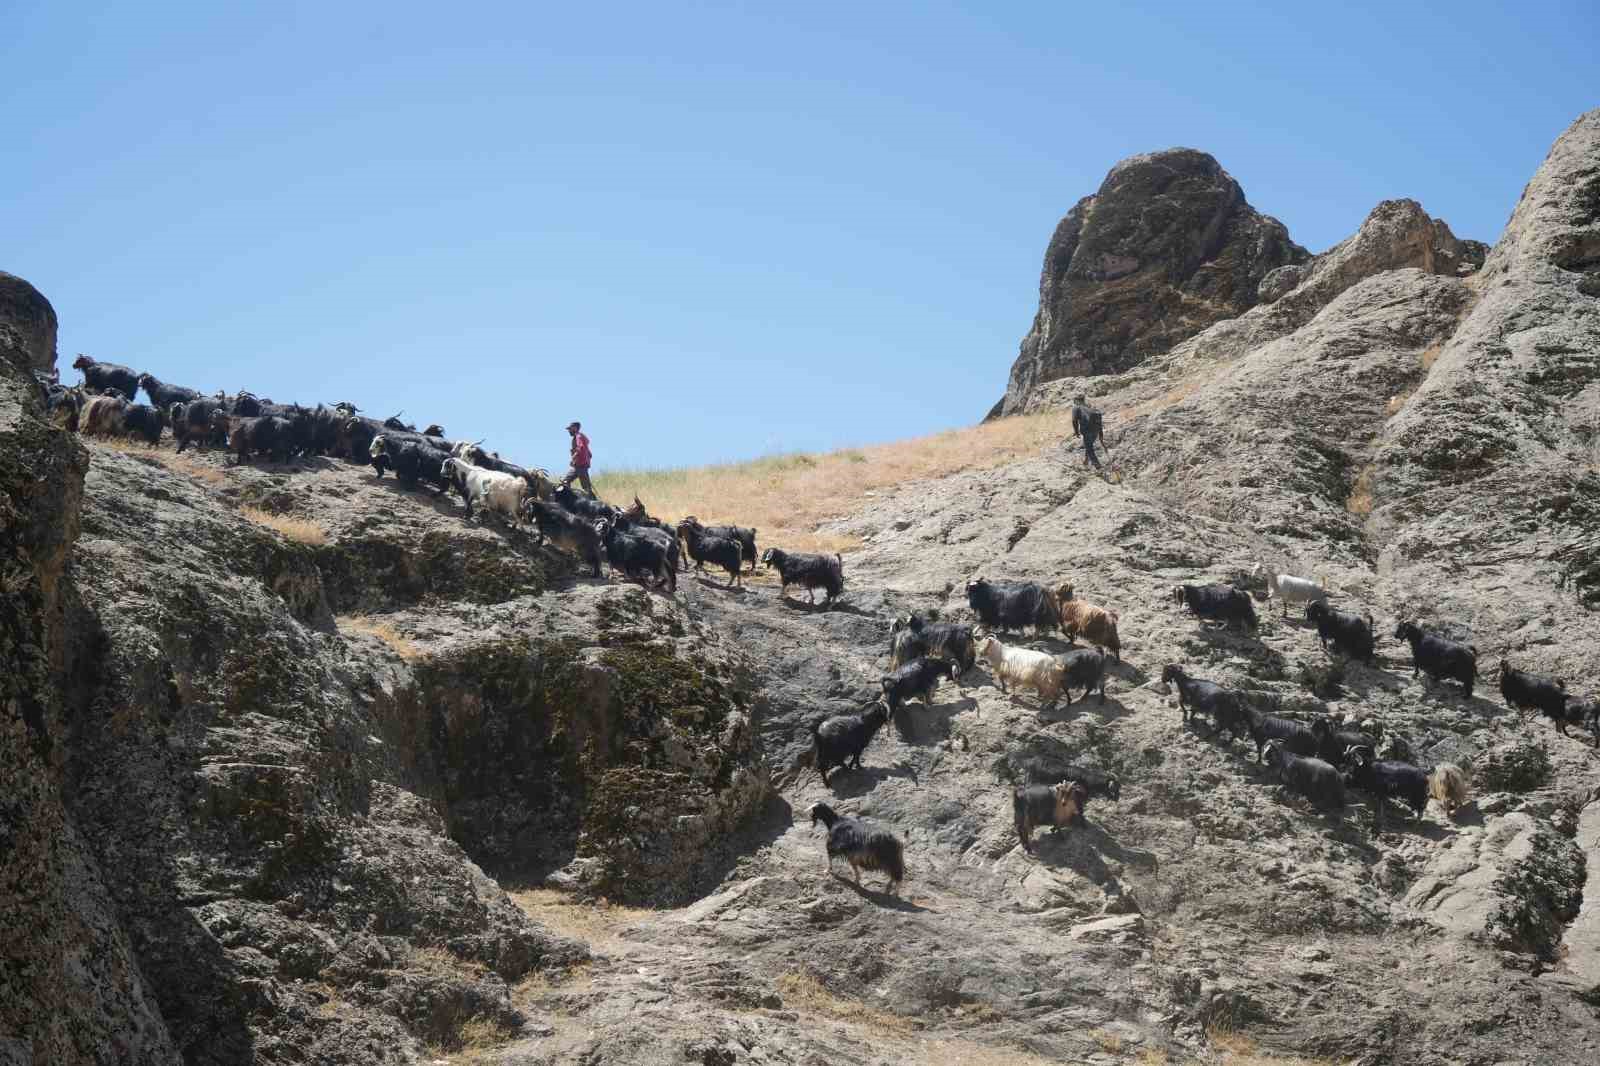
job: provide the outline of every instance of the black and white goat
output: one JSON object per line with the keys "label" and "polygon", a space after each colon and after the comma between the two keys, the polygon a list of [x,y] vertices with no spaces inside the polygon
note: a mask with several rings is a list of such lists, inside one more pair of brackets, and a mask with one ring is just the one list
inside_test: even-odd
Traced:
{"label": "black and white goat", "polygon": [[905,874],[903,842],[888,831],[866,820],[841,816],[825,803],[817,803],[810,808],[813,828],[819,820],[826,826],[828,833],[826,848],[828,873],[833,874],[835,860],[843,857],[851,867],[855,884],[859,884],[862,870],[881,872],[888,878],[886,889],[892,895],[897,894]]}

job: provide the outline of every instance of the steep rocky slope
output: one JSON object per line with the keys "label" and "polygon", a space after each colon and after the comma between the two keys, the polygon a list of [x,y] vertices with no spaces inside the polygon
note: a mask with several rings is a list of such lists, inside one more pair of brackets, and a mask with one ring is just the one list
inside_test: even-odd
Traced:
{"label": "steep rocky slope", "polygon": [[[686,575],[672,598],[574,576],[565,559],[341,462],[253,470],[73,441],[43,428],[15,372],[3,378],[6,577],[0,888],[0,1050],[39,1061],[412,1061],[469,1046],[471,1061],[504,1063],[1245,1062],[1292,1054],[1373,1064],[1586,1062],[1600,1053],[1600,759],[1587,743],[1506,708],[1487,677],[1472,698],[1413,679],[1393,621],[1411,616],[1478,643],[1487,675],[1500,654],[1593,691],[1597,402],[1600,112],[1558,141],[1478,276],[1438,268],[1445,239],[1415,205],[1388,205],[1283,292],[1121,372],[1087,379],[1111,415],[1113,477],[1090,476],[1070,450],[882,493],[829,531],[861,539],[836,610],[781,599],[765,575],[740,592]],[[913,608],[964,618],[964,582],[978,576],[1073,580],[1083,597],[1120,609],[1124,648],[1105,701],[1042,710],[975,670],[878,736],[858,769],[820,782],[804,763],[810,721],[874,697],[893,617]],[[1438,809],[1375,833],[1368,799],[1332,818],[1284,792],[1250,755],[1183,722],[1159,672],[1170,661],[1244,690],[1257,705],[1296,717],[1329,712],[1381,728],[1386,749],[1468,768],[1476,799],[1451,822]],[[1170,605],[1173,582],[1218,579],[1257,588],[1260,563],[1325,577],[1340,605],[1374,613],[1382,639],[1376,666],[1349,665],[1330,689],[1315,632],[1266,603],[1256,635],[1211,631]],[[1120,775],[1121,801],[1092,803],[1086,825],[1016,846],[1007,777],[1033,753],[1086,761]],[[900,900],[828,878],[807,809],[818,800],[889,824],[907,840],[908,878]],[[1427,231],[1432,265],[1389,252]],[[1047,404],[1085,378],[1033,388],[1024,406]]]}

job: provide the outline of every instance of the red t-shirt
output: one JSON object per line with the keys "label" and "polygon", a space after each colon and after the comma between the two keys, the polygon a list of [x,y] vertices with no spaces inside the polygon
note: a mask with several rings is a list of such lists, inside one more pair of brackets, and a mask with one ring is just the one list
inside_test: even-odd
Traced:
{"label": "red t-shirt", "polygon": [[576,468],[586,468],[590,466],[592,457],[588,438],[580,431],[574,435],[572,450],[572,465]]}

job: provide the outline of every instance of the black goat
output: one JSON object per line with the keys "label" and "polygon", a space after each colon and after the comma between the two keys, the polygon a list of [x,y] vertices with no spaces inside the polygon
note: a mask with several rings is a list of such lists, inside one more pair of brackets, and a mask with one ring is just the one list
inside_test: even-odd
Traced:
{"label": "black goat", "polygon": [[1326,651],[1330,639],[1338,651],[1352,658],[1371,664],[1375,654],[1375,635],[1373,619],[1370,613],[1364,618],[1353,613],[1336,610],[1322,600],[1310,602],[1306,609],[1306,618],[1315,624],[1322,648]]}
{"label": "black goat", "polygon": [[1056,657],[1064,668],[1062,688],[1066,695],[1069,707],[1073,703],[1072,688],[1080,685],[1084,687],[1083,700],[1087,699],[1090,693],[1098,689],[1100,703],[1105,704],[1106,653],[1096,648],[1073,649]]}
{"label": "black goat", "polygon": [[625,519],[615,517],[611,519],[596,519],[593,526],[599,535],[609,564],[613,571],[620,571],[628,578],[644,584],[653,579],[657,588],[676,589],[676,564],[672,555],[675,539],[667,538],[671,543],[665,544],[651,536],[660,532],[649,528],[635,529],[627,528]]}
{"label": "black goat", "polygon": [[728,586],[732,587],[738,584],[742,571],[742,549],[737,541],[713,534],[691,517],[683,520],[677,527],[677,532],[682,538],[689,557],[695,561],[697,570],[703,571],[705,563],[709,562],[724,569],[730,576]]}
{"label": "black goat", "polygon": [[524,513],[532,519],[543,537],[558,548],[577,556],[580,560],[592,566],[592,577],[601,577],[603,541],[600,533],[591,522],[573,514],[557,504],[529,497],[524,503]]}
{"label": "black goat", "polygon": [[1317,758],[1298,756],[1287,750],[1281,741],[1274,740],[1267,743],[1265,751],[1270,754],[1270,763],[1276,770],[1281,781],[1293,790],[1305,796],[1316,806],[1342,812],[1346,802],[1345,783],[1338,770],[1329,763]]}
{"label": "black goat", "polygon": [[[750,571],[754,572],[758,558],[756,542],[757,529],[753,527],[741,527],[729,524],[709,526],[701,525],[694,515],[684,517],[684,522],[692,522],[705,534],[734,541],[740,546],[742,560],[748,563]],[[642,511],[644,506],[635,495],[634,507]]]}
{"label": "black goat", "polygon": [[102,394],[105,389],[114,390],[131,402],[135,400],[139,386],[140,373],[127,367],[115,364],[99,362],[80,353],[71,365],[82,372],[86,389],[93,394]]}
{"label": "black goat", "polygon": [[1032,853],[1031,833],[1034,828],[1049,826],[1054,830],[1080,822],[1082,808],[1088,797],[1086,786],[1074,781],[1068,781],[1049,786],[1030,786],[1013,789],[1013,806],[1015,826],[1024,851]]}
{"label": "black goat", "polygon": [[188,403],[202,398],[203,394],[196,390],[180,386],[168,385],[148,373],[138,375],[137,383],[146,393],[153,405],[165,411],[173,405],[179,403]]}
{"label": "black goat", "polygon": [[1258,622],[1250,595],[1242,590],[1224,584],[1211,584],[1202,586],[1180,585],[1173,587],[1174,602],[1180,606],[1187,606],[1195,615],[1203,620],[1220,620],[1227,624],[1238,621],[1243,629],[1255,630]]}
{"label": "black goat", "polygon": [[127,406],[123,413],[124,431],[130,436],[142,437],[147,443],[156,444],[160,439],[164,423],[162,412],[159,408],[135,403]]}
{"label": "black goat", "polygon": [[290,425],[287,420],[270,415],[231,419],[229,423],[228,436],[229,447],[239,463],[248,462],[253,456],[265,454],[277,462],[287,462],[290,445],[289,434]]}
{"label": "black goat", "polygon": [[585,518],[610,520],[620,514],[620,510],[602,501],[575,490],[569,485],[561,485],[554,490],[551,499],[573,513]]}
{"label": "black goat", "polygon": [[1376,825],[1383,825],[1385,800],[1393,798],[1413,808],[1418,819],[1423,816],[1429,797],[1428,774],[1418,767],[1404,762],[1376,759],[1373,749],[1366,747],[1355,747],[1347,751],[1344,762],[1347,780],[1350,785],[1375,796],[1374,819]]}
{"label": "black goat", "polygon": [[448,453],[410,440],[394,440],[386,433],[374,437],[369,448],[371,463],[380,479],[386,469],[392,469],[403,486],[414,490],[420,481],[435,486],[437,496],[449,490],[451,482],[443,467],[444,460],[450,457]]}
{"label": "black goat", "polygon": [[1236,737],[1248,734],[1248,719],[1242,701],[1237,693],[1207,680],[1189,677],[1177,664],[1169,664],[1163,669],[1162,682],[1177,685],[1180,708],[1184,719],[1188,721],[1200,714],[1210,715],[1213,723],[1211,730],[1212,735],[1224,730],[1229,733],[1230,741]]}
{"label": "black goat", "polygon": [[220,445],[226,442],[227,423],[225,414],[220,426],[214,417],[224,410],[218,401],[202,397],[188,402],[174,404],[170,413],[173,436],[177,443],[177,451],[181,453],[192,440],[198,445]]}
{"label": "black goat", "polygon": [[1502,658],[1499,671],[1500,691],[1508,706],[1521,710],[1537,710],[1558,723],[1565,723],[1567,698],[1564,680],[1552,680],[1511,667],[1508,660]]}
{"label": "black goat", "polygon": [[919,615],[913,614],[907,618],[895,620],[891,625],[891,668],[896,668],[913,659],[924,656],[935,656],[951,660],[959,665],[963,673],[972,668],[976,661],[976,647],[972,625],[926,621]]}
{"label": "black goat", "polygon": [[984,626],[997,631],[1019,631],[1028,626],[1033,626],[1038,634],[1061,628],[1061,616],[1055,593],[1041,584],[1029,582],[990,581],[982,577],[968,582],[966,588],[968,603]]}
{"label": "black goat", "polygon": [[897,894],[905,872],[903,842],[886,830],[864,820],[840,816],[827,804],[817,803],[810,810],[813,828],[820,819],[828,830],[826,848],[828,872],[832,875],[835,858],[844,857],[852,869],[855,884],[859,885],[861,870],[881,872],[889,878],[886,887],[890,894]]}
{"label": "black goat", "polygon": [[944,678],[957,679],[961,673],[959,665],[942,659],[925,657],[916,659],[899,667],[892,673],[881,678],[883,697],[892,712],[897,712],[904,703],[915,697],[921,697],[925,707],[929,705],[932,694]]}
{"label": "black goat", "polygon": [[1600,748],[1600,698],[1585,699],[1577,696],[1569,696],[1566,701],[1563,718],[1557,722],[1558,727],[1563,736],[1567,735],[1566,730],[1567,724],[1587,725],[1593,735],[1595,748]]}
{"label": "black goat", "polygon": [[1421,671],[1434,684],[1440,683],[1444,678],[1459,681],[1463,686],[1465,696],[1470,697],[1477,671],[1475,647],[1423,632],[1414,622],[1403,621],[1396,627],[1395,638],[1408,641],[1412,650],[1414,663],[1413,678]]}
{"label": "black goat", "polygon": [[790,553],[778,548],[767,548],[761,556],[762,564],[778,571],[780,576],[780,598],[785,598],[788,586],[797,585],[806,589],[809,602],[814,603],[814,589],[821,588],[825,590],[825,606],[831,606],[835,597],[841,594],[844,584],[841,555],[828,556],[812,553]]}
{"label": "black goat", "polygon": [[1312,723],[1311,729],[1317,740],[1316,756],[1336,766],[1342,764],[1347,749],[1358,746],[1376,747],[1377,739],[1365,733],[1355,730],[1341,730],[1328,718],[1319,718]]}
{"label": "black goat", "polygon": [[862,753],[890,716],[890,709],[879,700],[861,713],[817,718],[812,724],[813,750],[813,764],[826,786],[828,770],[834,767],[859,769]]}
{"label": "black goat", "polygon": [[667,560],[672,572],[670,586],[673,591],[676,587],[676,573],[684,567],[680,566],[683,548],[675,532],[652,523],[641,523],[631,519],[625,513],[617,515],[613,521],[615,528],[631,536],[644,538],[657,545],[665,552]]}
{"label": "black goat", "polygon": [[1257,748],[1257,762],[1261,763],[1265,744],[1278,740],[1287,751],[1300,756],[1315,756],[1320,748],[1315,732],[1302,723],[1289,719],[1262,714],[1248,707],[1245,710],[1250,735]]}

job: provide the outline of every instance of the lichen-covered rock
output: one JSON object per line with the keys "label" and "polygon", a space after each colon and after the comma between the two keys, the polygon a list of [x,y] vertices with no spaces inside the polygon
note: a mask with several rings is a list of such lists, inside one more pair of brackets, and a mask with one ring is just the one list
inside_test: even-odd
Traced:
{"label": "lichen-covered rock", "polygon": [[1543,745],[1530,738],[1514,740],[1495,745],[1479,753],[1473,765],[1473,776],[1478,788],[1485,792],[1503,791],[1517,793],[1529,792],[1544,785],[1550,776],[1552,767],[1548,751]]}
{"label": "lichen-covered rock", "polygon": [[25,372],[35,370],[48,372],[56,365],[58,317],[50,303],[33,285],[21,278],[0,270],[0,359]]}
{"label": "lichen-covered rock", "polygon": [[1038,311],[1012,370],[1000,414],[1022,411],[1033,388],[1055,378],[1128,369],[1221,319],[1239,315],[1256,303],[1258,286],[1270,270],[1310,258],[1307,252],[1290,240],[1283,224],[1252,209],[1239,185],[1210,155],[1190,149],[1175,149],[1127,158],[1113,167],[1096,193],[1079,201],[1058,225],[1044,256]]}
{"label": "lichen-covered rock", "polygon": [[1574,843],[1528,815],[1520,813],[1486,819],[1482,832],[1463,833],[1429,863],[1405,897],[1405,904],[1422,912],[1442,928],[1486,941],[1507,950],[1553,959],[1565,924],[1575,917],[1582,899],[1585,876],[1583,857]]}

